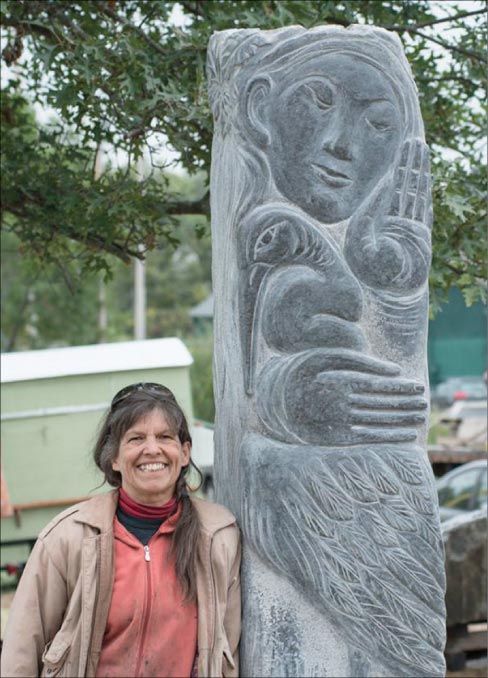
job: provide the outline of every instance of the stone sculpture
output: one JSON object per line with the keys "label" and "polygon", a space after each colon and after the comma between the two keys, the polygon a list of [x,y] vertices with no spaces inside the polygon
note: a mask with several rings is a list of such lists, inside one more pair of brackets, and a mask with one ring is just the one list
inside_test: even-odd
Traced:
{"label": "stone sculpture", "polygon": [[426,344],[431,215],[429,159],[415,87],[398,36],[370,27],[320,27],[308,31],[298,26],[271,31],[231,30],[213,34],[208,51],[209,96],[215,121],[211,183],[215,341],[214,382],[217,411],[215,472],[218,498],[236,513],[244,533],[242,676],[444,676],[444,569],[433,477],[425,454],[427,409]]}

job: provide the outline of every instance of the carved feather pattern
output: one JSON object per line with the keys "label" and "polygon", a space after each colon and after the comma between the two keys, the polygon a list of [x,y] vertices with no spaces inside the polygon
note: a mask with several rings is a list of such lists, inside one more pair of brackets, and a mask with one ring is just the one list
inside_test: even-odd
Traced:
{"label": "carved feather pattern", "polygon": [[388,457],[386,461],[401,481],[413,486],[425,484],[425,474],[418,461],[402,451],[395,451],[395,454]]}
{"label": "carved feather pattern", "polygon": [[[397,671],[401,666],[405,676],[415,675],[424,678],[439,675],[444,643],[444,587],[442,553],[439,542],[439,527],[434,509],[435,497],[428,494],[428,470],[420,456],[422,452],[414,446],[398,450],[396,446],[381,445],[353,450],[309,448],[305,464],[302,447],[290,445],[286,453],[268,449],[275,444],[257,435],[252,445],[254,459],[250,495],[259,500],[259,510],[251,510],[245,501],[243,508],[243,528],[250,543],[269,565],[291,580],[314,605],[330,616],[348,638],[351,646]],[[263,456],[274,459],[274,465],[258,463]]]}
{"label": "carved feather pattern", "polygon": [[374,485],[365,473],[363,468],[353,460],[346,458],[337,464],[336,471],[339,484],[357,501],[363,503],[369,503],[377,501],[379,497]]}
{"label": "carved feather pattern", "polygon": [[429,497],[421,488],[417,488],[413,491],[409,488],[404,488],[404,495],[407,502],[414,510],[427,516],[432,516],[434,513],[434,507]]}
{"label": "carved feather pattern", "polygon": [[346,500],[347,496],[337,487],[332,478],[325,476],[325,474],[320,474],[317,480],[312,479],[310,486],[313,499],[317,501],[319,506],[325,508],[325,514],[335,520],[350,520],[353,516],[353,512],[350,505]]}

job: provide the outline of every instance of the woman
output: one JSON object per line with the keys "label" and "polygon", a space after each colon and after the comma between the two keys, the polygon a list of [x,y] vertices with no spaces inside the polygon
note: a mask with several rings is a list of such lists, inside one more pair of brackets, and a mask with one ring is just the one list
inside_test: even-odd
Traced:
{"label": "woman", "polygon": [[186,419],[171,391],[160,384],[141,384],[130,385],[117,393],[103,422],[94,450],[94,460],[114,490],[94,497],[61,513],[41,532],[21,578],[9,616],[2,657],[2,676],[129,677],[236,676],[238,671],[238,647],[240,632],[240,539],[235,519],[226,508],[188,496],[186,478],[191,465],[191,440]]}

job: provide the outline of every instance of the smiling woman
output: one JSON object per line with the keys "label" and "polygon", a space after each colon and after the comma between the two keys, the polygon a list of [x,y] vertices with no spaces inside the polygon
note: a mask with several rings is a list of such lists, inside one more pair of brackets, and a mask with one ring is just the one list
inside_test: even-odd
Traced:
{"label": "smiling woman", "polygon": [[134,500],[150,505],[161,505],[172,499],[176,489],[176,484],[183,468],[187,468],[190,462],[191,446],[189,440],[181,443],[175,423],[160,409],[153,409],[132,425],[122,437],[117,455],[112,463],[112,470],[121,474],[123,488]]}
{"label": "smiling woman", "polygon": [[183,468],[187,467],[190,461],[190,441],[181,443],[177,431],[162,411],[154,409],[134,424],[122,437],[117,456],[112,463],[112,469],[121,475],[123,489],[135,500],[145,504],[158,506],[171,500],[175,492],[176,484]]}
{"label": "smiling woman", "polygon": [[[100,428],[93,459],[115,491],[91,499],[64,512],[42,531],[21,579],[11,611],[2,654],[2,676],[95,676],[99,677],[149,676],[236,676],[238,671],[237,656],[240,632],[240,535],[233,516],[223,507],[190,497],[186,479],[191,462],[191,438],[184,414],[170,390],[160,384],[137,383],[118,391]],[[34,641],[27,646],[21,640],[27,634]],[[208,581],[213,581],[213,591],[209,590]]]}

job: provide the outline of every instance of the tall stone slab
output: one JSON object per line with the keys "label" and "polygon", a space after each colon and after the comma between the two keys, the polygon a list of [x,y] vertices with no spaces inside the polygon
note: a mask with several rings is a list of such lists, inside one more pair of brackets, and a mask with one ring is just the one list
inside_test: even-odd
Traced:
{"label": "tall stone slab", "polygon": [[320,27],[309,31],[297,26],[273,31],[231,30],[213,34],[208,51],[209,97],[215,121],[211,185],[215,311],[216,482],[219,499],[236,513],[244,535],[242,676],[444,676],[444,569],[434,481],[426,455],[428,400],[426,349],[431,216],[429,160],[415,86],[398,37],[374,27]]}

